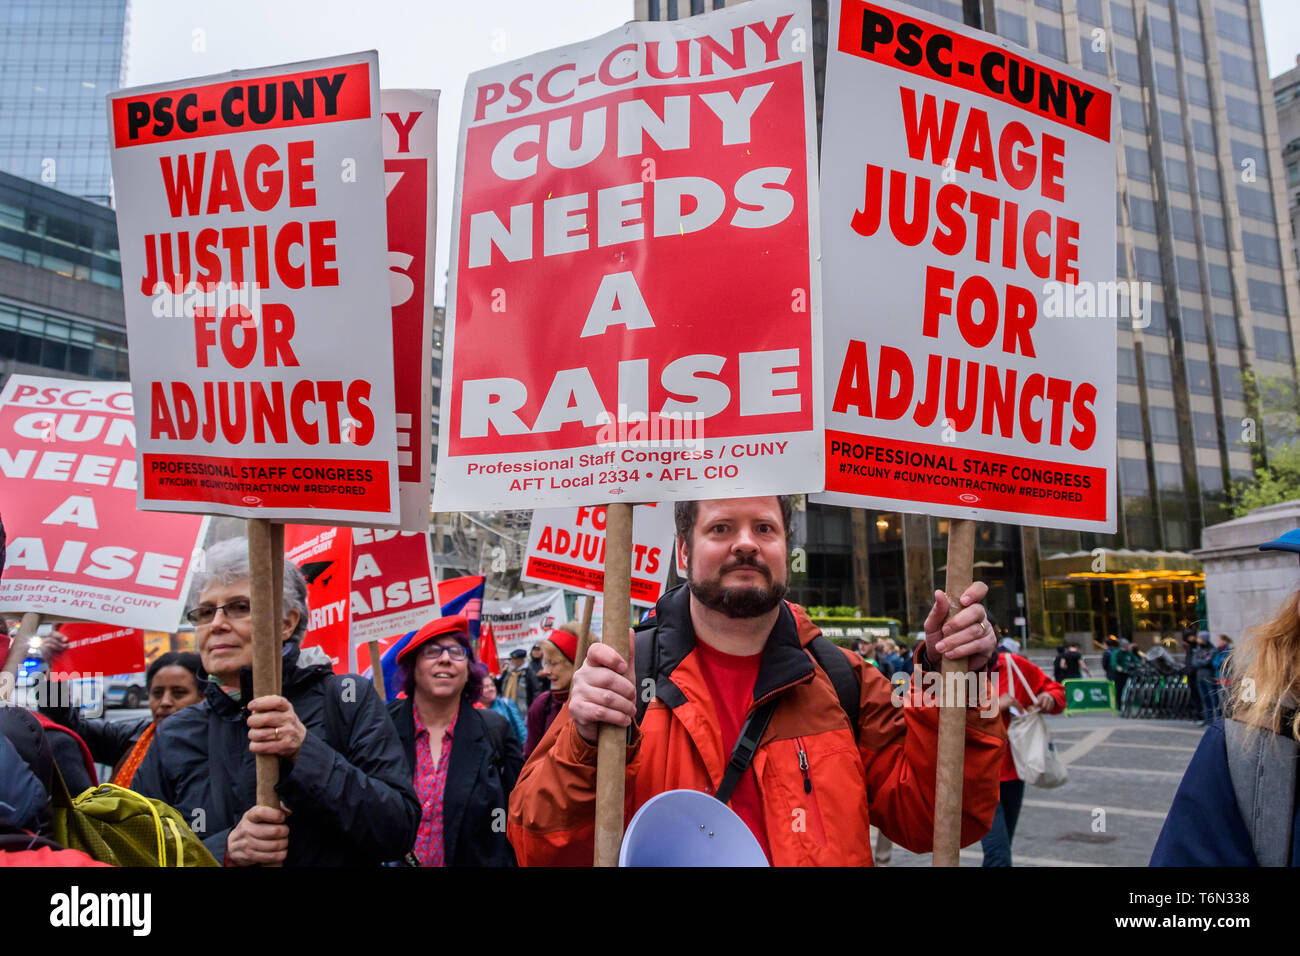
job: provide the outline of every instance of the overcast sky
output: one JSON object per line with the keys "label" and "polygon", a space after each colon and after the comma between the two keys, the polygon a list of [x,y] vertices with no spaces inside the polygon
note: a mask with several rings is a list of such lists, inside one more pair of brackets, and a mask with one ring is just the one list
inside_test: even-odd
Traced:
{"label": "overcast sky", "polygon": [[[466,75],[478,69],[603,33],[633,18],[632,0],[354,0],[132,0],[127,83],[132,86],[373,49],[379,50],[381,84],[386,88],[430,88],[440,90],[438,230],[436,302],[444,303],[457,132]],[[1261,0],[1271,76],[1292,67],[1300,50],[1300,0]]]}

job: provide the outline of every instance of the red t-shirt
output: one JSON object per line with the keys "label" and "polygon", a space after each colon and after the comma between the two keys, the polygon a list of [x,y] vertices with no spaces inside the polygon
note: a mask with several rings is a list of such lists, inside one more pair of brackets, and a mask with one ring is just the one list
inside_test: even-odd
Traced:
{"label": "red t-shirt", "polygon": [[[702,672],[714,703],[721,731],[724,759],[728,762],[745,723],[748,709],[753,700],[753,689],[759,671],[762,653],[745,656],[726,654],[697,639],[696,649],[700,657]],[[752,766],[741,777],[733,792],[730,807],[747,825],[757,839],[770,863],[771,859],[762,806]]]}

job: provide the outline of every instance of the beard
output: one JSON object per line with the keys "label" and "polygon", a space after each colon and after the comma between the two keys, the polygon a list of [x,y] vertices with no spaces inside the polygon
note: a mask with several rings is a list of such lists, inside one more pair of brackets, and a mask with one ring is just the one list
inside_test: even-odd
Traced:
{"label": "beard", "polygon": [[[690,591],[701,604],[730,618],[743,619],[762,616],[775,608],[784,598],[788,592],[787,584],[774,582],[770,569],[754,560],[742,558],[729,562],[720,569],[717,577],[705,580],[696,580],[692,561],[688,555],[687,568],[687,584]],[[766,587],[728,587],[721,584],[721,577],[735,568],[754,568],[765,576],[768,583]]]}

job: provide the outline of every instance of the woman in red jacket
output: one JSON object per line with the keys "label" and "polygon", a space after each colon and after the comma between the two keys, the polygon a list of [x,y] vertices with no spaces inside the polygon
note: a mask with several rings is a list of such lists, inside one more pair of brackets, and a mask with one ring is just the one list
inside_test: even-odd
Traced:
{"label": "woman in red jacket", "polygon": [[[990,672],[999,700],[1002,722],[1006,728],[1015,714],[1033,710],[1049,713],[1058,713],[1065,708],[1064,687],[1026,658],[999,647],[997,659]],[[985,867],[1012,867],[1011,844],[1023,800],[1025,784],[1018,776],[1009,743],[1004,746],[1000,790],[1000,799],[990,831],[981,841]]]}

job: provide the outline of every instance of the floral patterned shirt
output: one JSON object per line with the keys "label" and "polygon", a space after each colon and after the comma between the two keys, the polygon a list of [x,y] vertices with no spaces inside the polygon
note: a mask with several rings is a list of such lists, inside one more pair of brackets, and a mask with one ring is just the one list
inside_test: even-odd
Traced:
{"label": "floral patterned shirt", "polygon": [[443,734],[440,746],[440,756],[435,770],[433,763],[429,731],[421,722],[418,709],[413,702],[415,764],[414,787],[421,806],[421,818],[414,848],[414,852],[422,867],[445,867],[445,847],[443,821],[443,803],[455,726],[458,714]]}

